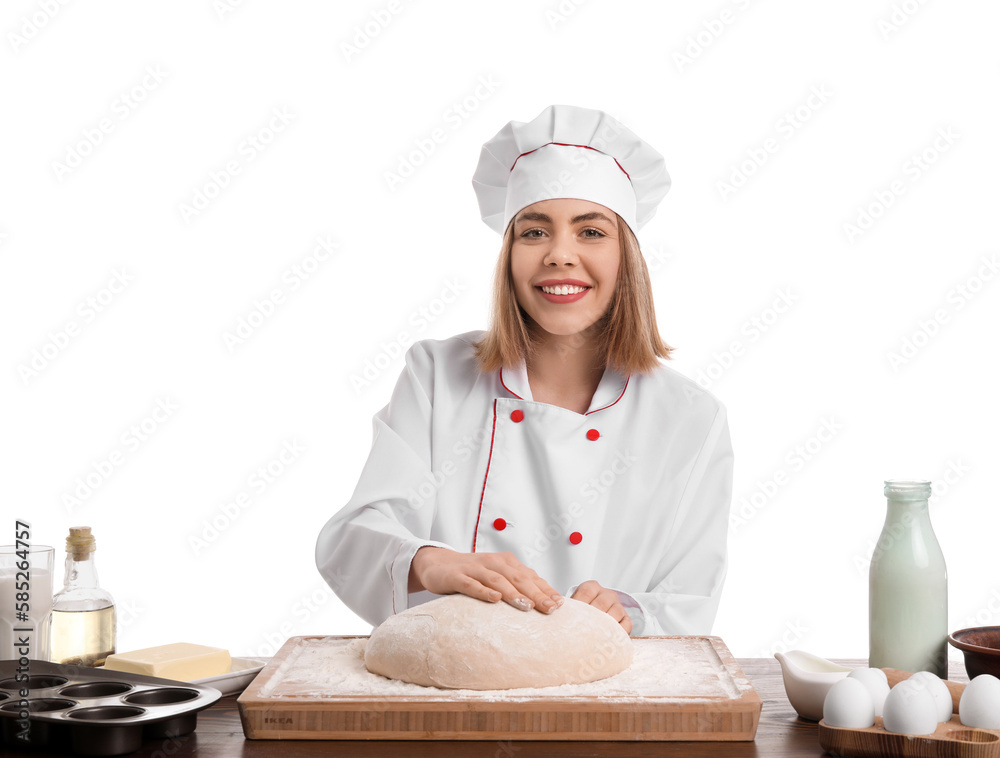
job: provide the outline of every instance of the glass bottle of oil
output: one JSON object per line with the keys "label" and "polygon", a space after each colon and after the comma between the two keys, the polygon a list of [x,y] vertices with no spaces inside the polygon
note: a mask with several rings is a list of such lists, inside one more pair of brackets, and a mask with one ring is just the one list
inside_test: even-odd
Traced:
{"label": "glass bottle of oil", "polygon": [[93,667],[103,665],[107,656],[116,651],[116,609],[111,595],[99,586],[94,559],[96,543],[89,527],[71,527],[66,542],[65,580],[63,589],[53,596],[50,660],[57,663]]}

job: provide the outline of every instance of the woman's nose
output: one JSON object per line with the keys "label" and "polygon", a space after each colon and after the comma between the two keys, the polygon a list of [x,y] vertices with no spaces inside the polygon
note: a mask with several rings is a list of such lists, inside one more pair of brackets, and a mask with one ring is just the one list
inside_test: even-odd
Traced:
{"label": "woman's nose", "polygon": [[574,248],[572,240],[565,235],[556,234],[552,242],[547,251],[544,261],[545,264],[555,263],[558,264],[574,264],[578,262],[578,257]]}

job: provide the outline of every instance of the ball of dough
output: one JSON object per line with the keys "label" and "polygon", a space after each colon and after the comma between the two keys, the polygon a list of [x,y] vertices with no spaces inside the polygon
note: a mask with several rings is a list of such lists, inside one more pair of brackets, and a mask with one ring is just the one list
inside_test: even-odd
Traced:
{"label": "ball of dough", "polygon": [[534,610],[523,612],[502,601],[491,603],[459,594],[444,596],[390,616],[372,632],[365,649],[365,664],[369,671],[390,678],[428,686],[477,690],[551,686],[594,681],[612,676],[630,667],[634,650],[628,633],[608,614],[582,602],[566,597],[562,606],[548,614]]}

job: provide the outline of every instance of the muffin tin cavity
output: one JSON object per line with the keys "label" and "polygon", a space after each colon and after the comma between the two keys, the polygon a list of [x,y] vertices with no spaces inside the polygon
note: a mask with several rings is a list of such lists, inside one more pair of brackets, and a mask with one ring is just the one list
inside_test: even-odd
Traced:
{"label": "muffin tin cavity", "polygon": [[59,690],[59,695],[80,699],[103,697],[122,694],[133,689],[132,685],[121,682],[88,682],[86,683],[69,685]]}
{"label": "muffin tin cavity", "polygon": [[69,680],[65,677],[59,676],[29,675],[26,682],[17,680],[13,677],[5,677],[0,683],[0,690],[9,690],[18,691],[25,687],[30,690],[46,689],[58,686],[64,684]]}
{"label": "muffin tin cavity", "polygon": [[126,702],[131,704],[150,705],[157,705],[183,703],[198,697],[198,691],[186,688],[163,688],[159,689],[146,690],[128,695],[122,699]]}
{"label": "muffin tin cavity", "polygon": [[[28,709],[29,713],[39,713],[63,710],[77,705],[76,701],[60,698],[36,698],[27,700]],[[23,708],[23,702],[19,701],[6,703],[0,707],[0,711],[11,713],[19,713]]]}
{"label": "muffin tin cavity", "polygon": [[76,709],[66,715],[71,718],[89,721],[116,720],[129,718],[139,716],[146,712],[144,709],[135,707],[110,705],[106,706],[92,707]]}
{"label": "muffin tin cavity", "polygon": [[[212,687],[134,674],[31,660],[28,666],[30,677],[22,682],[17,661],[0,661],[0,731],[6,744],[11,747],[39,749],[43,751],[97,756],[120,755],[138,750],[144,741],[187,735],[196,729],[198,713],[221,698],[221,693]],[[25,715],[28,721],[27,742],[21,737]],[[27,690],[27,697],[22,700],[22,689]]]}

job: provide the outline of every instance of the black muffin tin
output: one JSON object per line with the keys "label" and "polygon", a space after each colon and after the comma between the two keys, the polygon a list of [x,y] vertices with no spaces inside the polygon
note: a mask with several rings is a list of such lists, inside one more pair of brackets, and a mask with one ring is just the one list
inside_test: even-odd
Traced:
{"label": "black muffin tin", "polygon": [[195,730],[198,712],[215,703],[222,696],[218,690],[206,686],[136,674],[30,660],[28,666],[29,741],[18,739],[21,682],[16,681],[18,661],[4,660],[0,662],[0,723],[5,744],[11,747],[84,755],[110,756],[133,752],[141,747],[143,741],[183,736]]}

